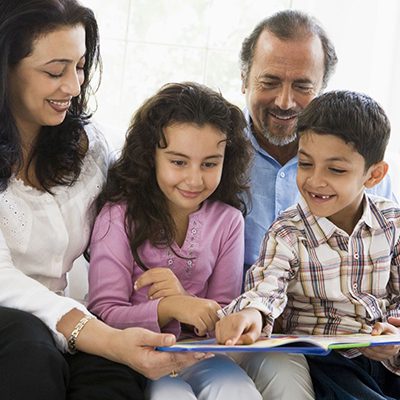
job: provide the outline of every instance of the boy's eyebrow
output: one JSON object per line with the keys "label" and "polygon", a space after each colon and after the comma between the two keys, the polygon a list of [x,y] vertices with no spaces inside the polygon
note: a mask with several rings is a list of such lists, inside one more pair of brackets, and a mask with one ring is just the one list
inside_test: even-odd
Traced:
{"label": "boy's eyebrow", "polygon": [[[182,153],[177,152],[173,151],[165,151],[165,154],[167,154],[171,155],[185,158],[189,159],[190,157]],[[204,158],[206,159],[219,158],[223,158],[223,155],[221,154],[214,154],[216,155],[211,155]]]}
{"label": "boy's eyebrow", "polygon": [[[340,157],[339,156],[335,157],[332,157],[325,160],[328,161],[339,161],[343,162],[350,163],[350,160],[344,157]],[[310,155],[305,151],[299,148],[298,150],[298,154],[301,154],[306,156],[310,158],[312,158],[312,156]]]}

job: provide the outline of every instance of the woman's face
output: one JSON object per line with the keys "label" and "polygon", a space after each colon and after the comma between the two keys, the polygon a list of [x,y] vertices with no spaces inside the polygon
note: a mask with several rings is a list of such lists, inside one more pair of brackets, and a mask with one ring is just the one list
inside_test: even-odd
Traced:
{"label": "woman's face", "polygon": [[21,135],[25,137],[34,137],[39,131],[42,126],[54,126],[62,123],[70,106],[72,98],[79,95],[84,78],[85,51],[85,31],[82,25],[63,27],[38,37],[33,43],[31,55],[22,59],[15,67],[11,68],[9,73],[10,101],[11,111]]}

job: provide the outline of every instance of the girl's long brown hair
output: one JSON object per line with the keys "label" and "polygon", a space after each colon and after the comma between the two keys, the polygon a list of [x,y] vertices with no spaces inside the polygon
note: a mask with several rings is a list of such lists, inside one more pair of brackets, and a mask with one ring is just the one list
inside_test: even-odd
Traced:
{"label": "girl's long brown hair", "polygon": [[126,136],[126,140],[120,156],[114,165],[110,168],[106,184],[97,201],[98,213],[106,202],[119,203],[126,203],[127,209],[125,218],[126,228],[133,256],[138,265],[147,270],[138,253],[138,248],[148,239],[152,245],[159,247],[171,246],[175,237],[175,223],[169,212],[166,200],[156,181],[155,166],[155,152],[157,147],[167,147],[167,142],[162,129],[174,123],[192,123],[201,127],[208,123],[226,134],[227,140],[221,182],[209,199],[224,202],[246,213],[246,203],[248,199],[248,167],[251,157],[251,147],[244,134],[246,122],[240,109],[226,100],[218,93],[203,85],[191,82],[167,84],[143,104],[134,115]]}

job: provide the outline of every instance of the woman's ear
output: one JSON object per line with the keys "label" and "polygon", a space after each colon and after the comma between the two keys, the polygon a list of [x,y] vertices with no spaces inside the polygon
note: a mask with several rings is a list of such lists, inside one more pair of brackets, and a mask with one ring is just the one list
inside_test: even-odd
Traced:
{"label": "woman's ear", "polygon": [[367,188],[371,188],[381,182],[387,173],[388,169],[388,165],[385,161],[381,161],[375,164],[374,164],[369,168],[368,175],[369,176],[364,185]]}

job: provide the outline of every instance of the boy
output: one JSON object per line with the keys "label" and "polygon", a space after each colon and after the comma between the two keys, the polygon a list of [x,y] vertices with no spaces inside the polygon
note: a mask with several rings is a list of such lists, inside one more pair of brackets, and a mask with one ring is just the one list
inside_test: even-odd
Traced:
{"label": "boy", "polygon": [[[218,342],[227,344],[252,343],[263,332],[270,335],[275,320],[282,312],[282,332],[289,334],[318,334],[335,335],[355,333],[367,333],[375,335],[400,332],[394,325],[400,315],[400,207],[386,199],[366,195],[363,189],[373,187],[385,177],[388,167],[383,160],[390,133],[390,124],[383,110],[369,96],[347,91],[328,92],[314,99],[299,116],[298,125],[299,144],[297,185],[302,197],[299,203],[285,211],[274,223],[265,237],[259,259],[248,273],[245,292],[222,311],[226,316],[217,323],[216,334]],[[400,399],[400,346],[383,346],[332,353],[326,357],[311,356],[307,357],[317,399]]]}

